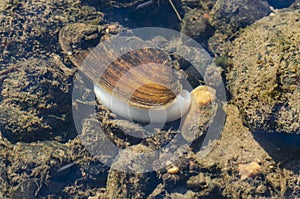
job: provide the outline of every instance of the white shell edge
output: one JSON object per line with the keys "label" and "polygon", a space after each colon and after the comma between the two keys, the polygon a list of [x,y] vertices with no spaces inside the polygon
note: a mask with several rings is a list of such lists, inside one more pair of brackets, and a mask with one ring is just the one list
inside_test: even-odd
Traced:
{"label": "white shell edge", "polygon": [[186,112],[190,106],[191,100],[190,92],[184,89],[181,92],[172,102],[164,106],[161,106],[157,108],[151,109],[146,109],[134,106],[131,105],[113,95],[110,94],[96,84],[94,84],[94,91],[97,99],[100,103],[108,108],[113,112],[127,119],[132,120],[143,122],[151,122],[162,123],[166,122],[173,121],[182,117]]}

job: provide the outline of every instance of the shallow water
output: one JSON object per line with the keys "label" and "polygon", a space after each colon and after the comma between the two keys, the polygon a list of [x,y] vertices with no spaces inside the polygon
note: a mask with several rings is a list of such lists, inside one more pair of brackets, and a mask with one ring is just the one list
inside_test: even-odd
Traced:
{"label": "shallow water", "polygon": [[[237,0],[185,1],[105,1],[55,0],[11,1],[5,0],[0,3],[0,144],[0,197],[7,198],[279,198],[300,198],[300,167],[299,106],[299,72],[300,44],[297,40],[300,2],[291,0],[287,1],[274,0],[242,3]],[[127,36],[137,35],[167,52],[173,66],[193,88],[203,84],[216,90],[216,102],[211,99],[196,112],[197,120],[191,124],[190,131],[195,139],[190,141],[181,129],[181,124],[185,118],[160,125],[151,125],[122,118],[96,102],[92,82],[76,71],[85,51],[121,32]],[[255,47],[262,45],[254,30],[262,27],[275,29],[266,35],[266,54],[254,54],[261,51]],[[162,27],[164,31],[158,38],[150,28],[144,33],[126,30],[145,27]],[[246,79],[242,79],[244,74],[260,84],[247,88]],[[273,101],[286,109],[281,112],[274,109],[268,112]],[[279,59],[271,50],[272,45],[280,49],[283,56]],[[186,34],[190,40],[174,36],[172,30]],[[275,21],[282,15],[290,19],[281,24]],[[272,74],[277,69],[275,81],[276,86],[263,90],[273,83]],[[63,35],[61,30],[75,23],[72,30]],[[262,88],[257,94],[244,95],[244,87],[247,92]],[[279,28],[285,24],[291,30],[282,33]],[[257,81],[266,72],[265,84]],[[109,52],[121,52],[125,45],[117,48]],[[262,70],[258,73],[250,74],[256,66]],[[244,49],[249,49],[249,55],[243,55]],[[268,67],[275,67],[269,72],[263,71]],[[251,46],[251,41],[258,41],[257,45]],[[270,42],[273,33],[278,36]],[[101,64],[105,63],[103,57],[99,57]],[[286,67],[279,68],[284,61]],[[240,54],[236,53],[240,44]],[[151,45],[143,41],[143,45]]]}

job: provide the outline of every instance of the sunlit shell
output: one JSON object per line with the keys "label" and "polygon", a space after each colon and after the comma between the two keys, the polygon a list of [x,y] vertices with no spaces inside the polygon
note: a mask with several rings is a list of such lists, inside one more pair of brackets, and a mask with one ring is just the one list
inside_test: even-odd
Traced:
{"label": "sunlit shell", "polygon": [[[101,35],[97,28],[79,24],[78,27],[73,26],[64,28],[60,33],[60,43],[62,48],[70,57],[72,62],[86,75],[94,82],[96,96],[101,103],[107,106],[111,109],[115,108],[115,112],[127,118],[145,121],[153,121],[153,119],[160,120],[159,116],[167,109],[166,122],[180,118],[189,107],[190,100],[188,91],[182,89],[179,72],[172,67],[172,62],[170,56],[165,52],[152,46],[136,37],[127,38],[121,42],[119,47],[108,38],[104,41],[99,42],[98,46],[84,49],[81,40],[88,38],[83,35],[87,32],[92,41],[97,41],[97,36]],[[126,109],[130,109],[131,113],[135,117],[127,116]],[[148,113],[143,110],[154,110],[152,118]],[[79,45],[80,50],[73,48]],[[155,109],[164,109],[156,112]],[[148,115],[144,117],[139,115]],[[129,50],[125,49],[129,46]],[[132,108],[137,109],[132,111]],[[121,109],[125,110],[122,113]]]}
{"label": "sunlit shell", "polygon": [[253,177],[259,174],[260,172],[261,174],[262,169],[260,165],[259,166],[258,162],[254,161],[253,162],[246,164],[240,164],[238,165],[239,175],[240,175],[242,180],[244,180],[248,178]]}
{"label": "sunlit shell", "polygon": [[216,92],[214,89],[207,86],[197,86],[191,93],[191,104],[189,108],[188,112],[183,119],[182,125],[181,128],[182,135],[186,141],[192,141],[196,138],[200,137],[203,132],[205,131],[206,127],[214,116],[216,109],[215,105],[213,105],[215,100],[216,100]]}
{"label": "sunlit shell", "polygon": [[[98,86],[105,90],[106,92],[111,93],[120,98],[129,102],[131,105],[143,108],[153,108],[159,106],[165,105],[174,100],[181,90],[181,85],[179,81],[178,75],[175,70],[170,67],[167,63],[169,59],[168,55],[157,49],[147,48],[129,52],[120,57],[116,57],[113,49],[104,53],[101,47],[92,52],[89,56],[89,63],[84,65],[83,71],[91,77],[91,79],[97,82]],[[110,62],[110,60],[115,60],[105,68],[97,67],[98,63]]]}
{"label": "sunlit shell", "polygon": [[181,171],[180,170],[177,166],[174,166],[170,168],[166,171],[170,174],[177,174]]}

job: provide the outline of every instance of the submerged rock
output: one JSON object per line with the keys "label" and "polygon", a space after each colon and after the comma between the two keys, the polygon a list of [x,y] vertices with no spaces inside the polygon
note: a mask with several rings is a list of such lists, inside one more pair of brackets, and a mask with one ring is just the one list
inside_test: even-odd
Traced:
{"label": "submerged rock", "polygon": [[206,16],[204,12],[200,10],[192,10],[185,14],[185,15],[183,19],[183,23],[181,28],[181,32],[191,37],[199,42],[203,42],[208,39],[212,35],[214,31],[210,24],[209,25],[208,19],[204,16]]}
{"label": "submerged rock", "polygon": [[61,140],[68,139],[70,135],[66,135],[61,134],[68,131],[72,125],[70,121],[72,112],[70,98],[71,74],[64,71],[58,63],[48,61],[39,59],[30,59],[22,62],[18,62],[7,70],[2,71],[0,76],[1,80],[0,117],[0,128],[4,136],[13,142],[22,141],[28,142],[38,140],[43,140],[54,139]]}
{"label": "submerged rock", "polygon": [[1,52],[0,63],[14,63],[18,59],[29,58],[34,56],[38,53],[42,54],[46,56],[52,52],[60,52],[59,46],[57,44],[59,29],[65,24],[74,22],[87,21],[91,23],[97,23],[102,20],[102,15],[93,8],[88,6],[81,6],[79,0],[66,0],[49,1],[45,0],[19,1],[14,1],[2,0],[0,3],[0,21],[1,25],[0,32],[0,54]]}
{"label": "submerged rock", "polygon": [[210,20],[209,20],[213,27],[223,33],[232,33],[236,31],[240,28],[242,28],[253,23],[257,20],[269,14],[271,11],[267,2],[260,0],[254,0],[256,1],[250,0],[218,0],[215,4],[210,13]]}
{"label": "submerged rock", "polygon": [[153,170],[151,173],[149,168],[148,172],[144,172],[144,169],[150,167],[149,162],[153,159],[157,158],[156,155],[151,148],[141,144],[139,144],[128,148],[120,152],[120,153],[109,172],[107,186],[107,191],[110,198],[144,198],[151,192],[158,182],[156,178],[156,174]]}
{"label": "submerged rock", "polygon": [[233,43],[231,53],[233,66],[228,75],[228,84],[235,103],[239,106],[246,124],[255,131],[293,133],[300,134],[300,107],[299,103],[300,95],[300,35],[300,10],[280,12],[264,18],[246,29]]}

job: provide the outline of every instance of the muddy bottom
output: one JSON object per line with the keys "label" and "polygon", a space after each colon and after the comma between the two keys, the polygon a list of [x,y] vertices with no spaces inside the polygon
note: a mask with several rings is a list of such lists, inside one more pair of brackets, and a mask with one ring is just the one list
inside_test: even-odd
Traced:
{"label": "muddy bottom", "polygon": [[[283,54],[279,62],[286,61],[270,80],[271,89],[258,86],[253,89],[242,84],[246,82],[249,73],[248,64],[242,71],[238,64],[252,59],[241,58],[237,49],[232,50],[232,44],[236,41],[241,42],[234,45],[242,48],[247,42],[240,39],[244,32],[259,25],[254,23],[264,17],[285,16],[285,10],[291,11],[292,20],[287,19],[286,23],[292,22],[299,25],[299,1],[268,1],[258,0],[257,5],[250,2],[216,0],[198,1],[188,0],[156,1],[128,0],[114,1],[52,0],[13,1],[1,0],[0,6],[0,198],[84,198],[93,199],[118,198],[147,199],[240,198],[300,198],[300,144],[297,94],[299,94],[299,51],[299,42],[291,37],[283,38],[284,34],[272,29],[272,35],[279,36],[277,41]],[[164,27],[187,34],[198,43],[215,63],[203,77],[196,72],[197,67],[191,68],[190,62],[173,53],[174,49],[207,62],[205,58],[193,52],[193,48],[181,48],[163,38],[156,38],[168,53],[167,57],[180,77],[186,77],[193,89],[199,85],[211,87],[217,90],[219,81],[223,81],[225,85],[223,93],[217,91],[214,98],[202,98],[197,102],[207,104],[194,114],[200,114],[195,123],[183,134],[178,123],[181,119],[169,122],[160,129],[161,125],[147,127],[148,123],[130,121],[112,112],[95,100],[92,81],[76,71],[89,53],[99,42],[108,41],[113,36],[126,30],[146,26]],[[271,105],[278,105],[278,98],[281,105],[287,102],[283,99],[291,99],[290,103],[276,122],[269,117],[269,112],[276,113]],[[277,63],[264,60],[250,47],[253,57],[257,57],[258,72]],[[221,134],[209,134],[214,139],[204,140],[211,123],[218,127],[211,132],[221,130]],[[257,88],[261,88],[266,99],[254,96],[259,92],[246,95]],[[283,98],[281,92],[293,90],[295,96]],[[285,114],[289,115],[289,122],[294,126],[284,126]],[[240,76],[230,71],[240,72],[246,80],[237,81]],[[189,141],[189,132],[198,132],[191,134],[197,139]],[[260,108],[263,103],[271,106],[267,108]],[[293,34],[297,36],[298,32],[293,32],[293,26],[289,25]],[[208,80],[217,80],[210,84],[204,82]],[[255,106],[251,105],[252,98],[256,100]],[[287,131],[276,132],[282,128]],[[205,148],[200,148],[206,141]],[[289,51],[289,56],[283,56]],[[244,92],[242,96],[239,87]],[[220,99],[226,93],[227,97]],[[258,117],[253,117],[254,111]],[[261,114],[260,110],[267,110]],[[210,120],[206,116],[215,118]],[[263,82],[266,78],[260,77]],[[247,117],[252,119],[246,122]],[[289,110],[293,110],[291,116]]]}

